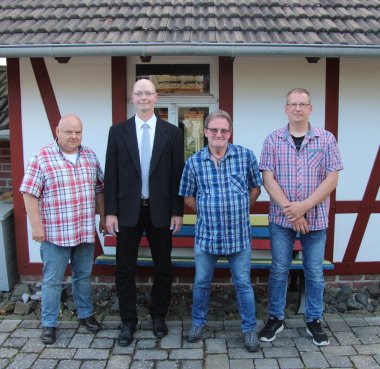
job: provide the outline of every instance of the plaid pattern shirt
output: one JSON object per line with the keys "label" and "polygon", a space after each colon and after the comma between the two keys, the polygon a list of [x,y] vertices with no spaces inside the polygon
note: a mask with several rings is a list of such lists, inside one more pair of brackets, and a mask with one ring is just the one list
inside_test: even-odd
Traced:
{"label": "plaid pattern shirt", "polygon": [[[309,197],[326,177],[327,173],[338,171],[343,169],[342,161],[335,137],[329,132],[323,129],[311,126],[304,139],[298,153],[287,126],[272,133],[264,141],[259,168],[262,171],[269,171],[274,173],[276,179],[288,200],[292,202],[298,201],[302,201]],[[310,230],[320,230],[328,227],[329,195],[325,200],[313,208],[309,210],[305,216]],[[270,201],[269,217],[269,221],[284,227],[290,228],[291,224],[283,213],[281,207],[277,205],[274,201]]]}
{"label": "plaid pattern shirt", "polygon": [[81,146],[77,155],[76,166],[64,157],[57,143],[53,143],[41,149],[33,156],[28,164],[20,189],[21,193],[28,193],[38,198],[40,219],[45,233],[46,240],[60,246],[72,247],[82,243],[93,243],[95,239],[95,194],[103,191],[103,174],[95,153],[87,147]]}
{"label": "plaid pattern shirt", "polygon": [[252,151],[240,146],[229,144],[225,156],[219,161],[218,168],[216,168],[207,146],[191,156],[186,162],[181,181],[179,195],[196,198],[197,214],[195,241],[204,251],[210,254],[225,255],[239,252],[250,246],[250,189],[261,186],[262,182],[256,159]]}

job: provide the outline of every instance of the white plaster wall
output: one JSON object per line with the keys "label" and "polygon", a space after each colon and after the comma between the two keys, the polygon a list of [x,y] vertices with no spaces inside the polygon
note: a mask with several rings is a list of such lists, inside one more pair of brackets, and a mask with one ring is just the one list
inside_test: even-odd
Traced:
{"label": "white plaster wall", "polygon": [[[239,57],[234,60],[234,123],[233,140],[235,144],[241,145],[253,150],[259,162],[263,143],[267,135],[273,131],[287,125],[287,117],[284,110],[287,92],[296,87],[306,88],[311,94],[311,99],[313,106],[313,112],[310,120],[313,125],[324,127],[325,92],[325,60],[321,60],[315,64],[309,64],[304,57],[289,58],[277,57],[272,58],[264,57]],[[270,199],[264,188],[258,200],[263,201]]]}
{"label": "white plaster wall", "polygon": [[[108,132],[112,120],[111,87],[111,61],[110,57],[84,58],[72,58],[68,64],[59,64],[53,59],[45,59],[48,71],[61,115],[69,113],[75,113],[80,117],[84,125],[83,138],[83,145],[90,146],[96,153],[104,170],[104,166]],[[23,133],[24,165],[26,166],[30,158],[39,148],[52,142],[53,140],[48,120],[29,59],[22,59],[20,64],[22,109]],[[28,225],[29,246],[30,262],[40,262],[39,244],[32,240],[30,226]]]}

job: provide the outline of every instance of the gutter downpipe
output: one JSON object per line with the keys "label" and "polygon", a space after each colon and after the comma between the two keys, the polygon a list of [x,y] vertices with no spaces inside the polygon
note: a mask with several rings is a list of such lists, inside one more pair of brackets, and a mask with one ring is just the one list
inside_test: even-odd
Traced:
{"label": "gutter downpipe", "polygon": [[258,55],[261,56],[291,56],[336,57],[380,57],[380,45],[368,46],[305,45],[283,44],[182,44],[151,44],[94,44],[60,45],[53,44],[45,45],[25,45],[19,46],[9,45],[0,45],[0,57],[12,58],[33,57],[58,57],[81,56],[125,56],[129,55],[138,56],[166,56],[170,55],[195,56],[229,56],[229,57]]}

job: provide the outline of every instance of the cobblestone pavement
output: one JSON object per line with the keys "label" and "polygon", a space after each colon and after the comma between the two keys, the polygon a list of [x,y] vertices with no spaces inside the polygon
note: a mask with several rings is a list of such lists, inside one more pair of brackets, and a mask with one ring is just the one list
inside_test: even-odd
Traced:
{"label": "cobblestone pavement", "polygon": [[[237,369],[260,368],[266,369],[324,368],[380,368],[380,314],[360,315],[325,315],[324,325],[330,337],[330,345],[322,348],[315,346],[305,332],[305,325],[301,316],[291,316],[286,321],[286,327],[273,343],[261,343],[261,350],[256,353],[248,353],[244,348],[242,335],[239,329],[240,321],[210,321],[202,342],[190,344],[185,341],[184,335],[189,327],[190,321],[168,321],[169,335],[161,339],[156,339],[151,330],[151,322],[147,320],[141,323],[131,346],[124,348],[117,345],[116,341],[119,331],[119,319],[111,316],[102,319],[102,330],[95,334],[89,333],[74,320],[61,322],[58,330],[56,343],[49,346],[42,344],[39,337],[41,333],[40,322],[33,320],[20,320],[4,318],[0,320],[0,369],[97,369],[110,368],[124,369]],[[258,320],[258,329],[262,329],[263,321]]]}

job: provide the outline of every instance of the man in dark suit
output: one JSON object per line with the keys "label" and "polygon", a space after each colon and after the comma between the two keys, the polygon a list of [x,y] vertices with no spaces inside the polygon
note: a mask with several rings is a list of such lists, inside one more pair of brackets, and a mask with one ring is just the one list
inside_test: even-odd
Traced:
{"label": "man in dark suit", "polygon": [[155,87],[151,81],[142,79],[135,83],[131,97],[136,110],[136,115],[126,121],[111,127],[109,133],[105,170],[105,210],[107,231],[117,236],[117,252],[116,289],[118,295],[122,328],[118,338],[119,345],[128,346],[132,342],[137,323],[135,271],[139,244],[144,231],[148,239],[154,264],[154,280],[151,292],[150,314],[152,318],[153,333],[159,338],[165,336],[168,330],[164,319],[167,313],[171,297],[172,271],[171,263],[172,235],[181,229],[183,218],[183,198],[178,195],[179,185],[184,163],[183,140],[180,129],[154,115],[154,109],[157,98]]}

